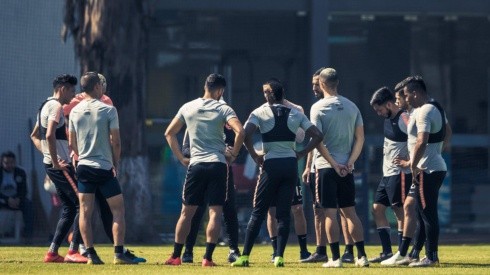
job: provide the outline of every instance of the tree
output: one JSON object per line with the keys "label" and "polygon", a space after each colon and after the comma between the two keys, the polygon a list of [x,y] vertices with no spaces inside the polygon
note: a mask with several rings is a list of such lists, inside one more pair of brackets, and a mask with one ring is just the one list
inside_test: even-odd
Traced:
{"label": "tree", "polygon": [[96,71],[105,75],[108,85],[109,94],[118,110],[120,122],[122,149],[122,155],[118,176],[123,192],[126,208],[126,217],[132,217],[126,221],[126,240],[131,241],[144,241],[145,237],[153,235],[149,226],[150,200],[148,162],[143,130],[145,116],[146,64],[148,45],[148,34],[149,0],[65,0],[64,23],[61,34],[64,42],[69,35],[73,36],[76,56],[80,63],[81,74],[88,71]]}

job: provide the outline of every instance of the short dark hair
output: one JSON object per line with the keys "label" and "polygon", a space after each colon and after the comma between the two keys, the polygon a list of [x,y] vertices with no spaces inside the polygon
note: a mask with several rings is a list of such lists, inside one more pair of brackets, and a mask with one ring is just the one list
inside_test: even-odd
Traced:
{"label": "short dark hair", "polygon": [[404,81],[405,81],[405,83],[404,87],[408,87],[407,88],[409,92],[416,91],[424,93],[427,93],[426,85],[422,77],[418,75],[414,76],[407,77]]}
{"label": "short dark hair", "polygon": [[68,74],[61,74],[54,78],[53,83],[53,88],[55,89],[59,87],[59,86],[68,85],[66,84],[74,86],[77,85],[77,79],[75,76]]}
{"label": "short dark hair", "polygon": [[82,91],[90,93],[93,92],[95,85],[101,82],[101,81],[97,72],[87,72],[83,74],[81,78],[80,83]]}
{"label": "short dark hair", "polygon": [[2,161],[4,158],[11,158],[15,159],[16,158],[15,154],[11,151],[6,151],[2,153],[1,157]]}
{"label": "short dark hair", "polygon": [[402,91],[406,84],[406,79],[405,79],[401,81],[395,85],[394,90],[395,93],[398,93]]}
{"label": "short dark hair", "polygon": [[221,75],[216,73],[212,73],[214,74],[211,74],[207,77],[205,82],[205,86],[209,91],[213,91],[217,89],[224,88],[226,87],[226,82],[225,78]]}
{"label": "short dark hair", "polygon": [[284,93],[285,91],[284,86],[281,81],[276,78],[271,78],[265,82],[264,83],[263,85],[268,85],[271,87],[272,93],[272,97],[273,97],[275,101],[282,101],[284,98]]}
{"label": "short dark hair", "polygon": [[322,70],[319,76],[320,80],[320,81],[325,83],[327,87],[334,89],[336,88],[339,82],[338,74],[337,73],[335,69],[331,68],[326,68]]}
{"label": "short dark hair", "polygon": [[319,76],[322,70],[323,70],[327,67],[322,67],[320,68],[316,71],[315,72],[313,75],[313,77]]}
{"label": "short dark hair", "polygon": [[395,98],[391,90],[387,87],[382,87],[374,92],[370,101],[370,105],[372,106],[376,104],[377,105],[382,105],[388,102],[395,102]]}

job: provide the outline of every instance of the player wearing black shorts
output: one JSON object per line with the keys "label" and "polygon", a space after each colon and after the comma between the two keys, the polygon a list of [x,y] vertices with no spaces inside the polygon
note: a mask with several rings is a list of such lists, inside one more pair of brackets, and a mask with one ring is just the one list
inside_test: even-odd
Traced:
{"label": "player wearing black shorts", "polygon": [[[233,109],[219,100],[223,95],[226,85],[224,77],[218,74],[212,74],[207,77],[204,87],[204,95],[183,105],[166,130],[165,136],[173,153],[182,164],[188,168],[184,184],[182,196],[183,201],[181,215],[176,226],[174,249],[172,255],[166,260],[165,265],[180,265],[182,250],[191,226],[192,219],[198,207],[208,203],[209,207],[209,218],[206,242],[206,252],[202,261],[202,267],[215,266],[212,257],[220,231],[222,209],[225,201],[227,181],[227,164],[235,160],[243,143],[244,135],[244,130]],[[190,159],[182,154],[176,135],[186,124],[190,142]],[[234,147],[227,149],[223,136],[223,130],[226,122],[235,133]]]}
{"label": "player wearing black shorts", "polygon": [[[411,179],[411,175],[408,166],[404,168],[397,166],[395,162],[397,158],[408,160],[407,138],[407,126],[409,118],[408,114],[395,104],[395,97],[389,88],[383,87],[375,91],[371,99],[370,104],[378,115],[385,118],[384,125],[383,164],[383,176],[376,191],[372,211],[376,224],[382,247],[382,251],[379,256],[368,260],[374,263],[378,263],[387,259],[393,256],[391,245],[390,232],[390,225],[385,214],[386,208],[391,207],[393,210],[397,219],[399,237],[403,230],[403,218],[404,220],[403,205],[404,201],[410,187]],[[399,238],[399,246],[401,243],[401,238]]]}

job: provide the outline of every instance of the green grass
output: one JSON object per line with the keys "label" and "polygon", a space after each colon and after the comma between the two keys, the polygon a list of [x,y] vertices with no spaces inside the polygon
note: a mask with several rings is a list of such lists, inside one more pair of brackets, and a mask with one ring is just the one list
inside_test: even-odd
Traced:
{"label": "green grass", "polygon": [[[383,268],[378,264],[372,264],[369,268],[359,269],[350,264],[344,264],[344,268],[327,270],[319,264],[298,264],[299,250],[298,246],[293,245],[287,246],[285,258],[285,268],[276,268],[269,262],[271,251],[270,245],[255,245],[250,258],[251,266],[247,268],[232,268],[226,261],[228,249],[224,247],[217,247],[213,258],[220,267],[212,268],[202,268],[199,260],[204,253],[204,247],[196,247],[194,252],[195,256],[195,263],[178,266],[165,266],[161,264],[169,255],[172,251],[172,246],[140,246],[128,245],[137,255],[147,258],[148,263],[131,266],[116,266],[112,264],[113,249],[106,245],[100,245],[95,248],[106,265],[94,266],[75,264],[46,264],[41,262],[48,247],[18,246],[20,247],[0,246],[0,274],[25,274],[29,273],[42,274],[131,274],[135,275],[164,273],[165,274],[287,274],[372,274],[380,275],[389,274],[421,274],[425,273],[436,274],[490,274],[490,245],[462,245],[440,246],[441,267],[436,268],[416,269],[407,267]],[[368,246],[366,250],[370,258],[379,252],[379,246]],[[64,255],[67,250],[66,246],[60,249],[60,254]],[[310,250],[315,249],[311,245]]]}

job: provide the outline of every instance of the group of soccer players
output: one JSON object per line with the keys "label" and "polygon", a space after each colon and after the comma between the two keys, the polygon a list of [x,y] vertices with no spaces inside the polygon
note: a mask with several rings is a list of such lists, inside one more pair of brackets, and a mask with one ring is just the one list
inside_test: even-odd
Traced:
{"label": "group of soccer players", "polygon": [[[177,223],[173,253],[166,261],[165,265],[180,265],[184,262],[193,262],[192,246],[195,242],[195,235],[206,205],[209,205],[209,221],[206,232],[206,251],[202,260],[202,267],[216,266],[212,257],[220,230],[220,216],[224,211],[223,206],[234,209],[234,189],[230,180],[231,163],[238,157],[242,143],[260,169],[253,199],[253,210],[248,224],[242,254],[238,248],[237,239],[236,210],[226,210],[225,221],[230,241],[229,261],[233,267],[249,267],[249,260],[255,240],[266,217],[273,250],[273,262],[276,267],[284,267],[284,251],[288,240],[291,211],[302,213],[294,215],[296,232],[300,246],[300,262],[326,262],[321,266],[330,268],[341,267],[343,263],[350,262],[360,267],[368,267],[370,262],[386,265],[408,265],[414,267],[437,266],[439,262],[437,251],[439,230],[437,207],[438,192],[447,170],[441,154],[452,133],[443,108],[428,95],[424,80],[419,76],[410,76],[396,85],[394,94],[387,86],[374,92],[370,104],[378,115],[384,117],[383,176],[376,191],[373,213],[382,245],[380,256],[368,260],[364,247],[363,227],[355,211],[355,188],[353,175],[354,165],[362,150],[364,139],[363,119],[355,103],[338,94],[339,78],[334,68],[321,68],[312,76],[313,91],[318,100],[311,108],[310,120],[303,114],[303,108],[286,100],[283,84],[277,78],[263,82],[262,91],[266,102],[252,112],[243,127],[232,108],[222,100],[226,85],[224,77],[218,74],[210,74],[205,81],[203,96],[183,105],[166,130],[165,136],[175,156],[187,169],[182,195],[182,213]],[[317,250],[312,254],[306,249],[306,233],[303,209],[295,206],[301,202],[300,193],[295,191],[299,183],[298,160],[307,156],[307,163],[301,179],[309,186],[314,198],[315,229],[317,240]],[[391,248],[390,229],[385,213],[387,207],[392,208],[397,218],[399,242],[397,251],[394,255]],[[176,134],[186,125],[186,147],[182,151]],[[341,227],[346,242],[346,252],[341,257],[339,243]],[[302,150],[296,151],[296,142],[300,142],[306,137],[307,143]],[[253,143],[256,130],[261,134],[260,148]],[[425,243],[426,257],[419,259],[419,253]],[[407,253],[413,237],[414,243],[412,251]],[[332,255],[327,257],[327,241]],[[357,249],[357,258],[353,254],[354,245]],[[199,217],[192,221],[196,211]],[[336,216],[341,216],[341,226]],[[182,256],[184,245],[187,249]]]}

